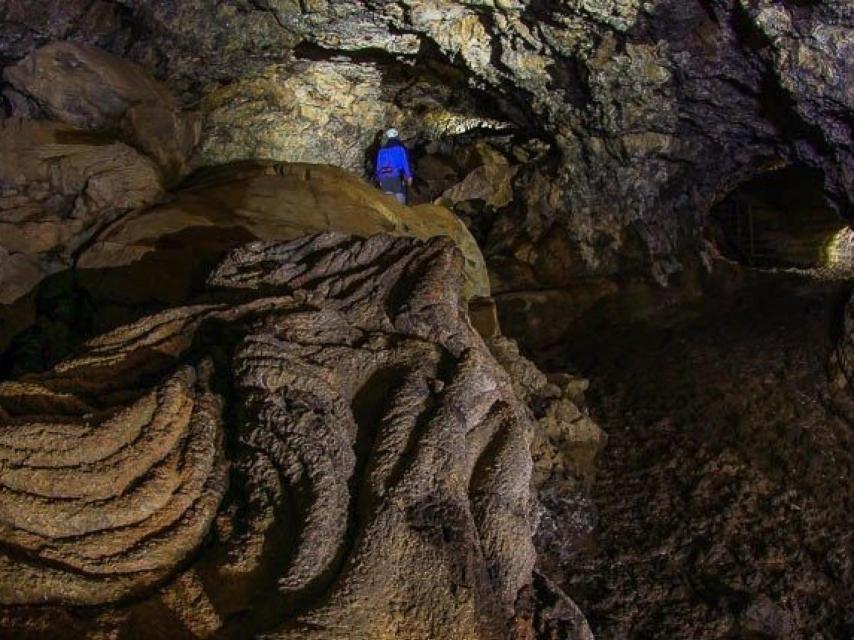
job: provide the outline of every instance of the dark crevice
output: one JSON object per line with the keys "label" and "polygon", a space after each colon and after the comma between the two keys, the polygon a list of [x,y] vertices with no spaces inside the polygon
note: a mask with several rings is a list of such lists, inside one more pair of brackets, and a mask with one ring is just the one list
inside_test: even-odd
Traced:
{"label": "dark crevice", "polygon": [[556,56],[553,62],[546,69],[552,79],[552,90],[561,90],[566,102],[570,105],[578,109],[586,108],[591,103],[591,94],[589,82],[589,72],[586,66],[577,59],[570,59]]}
{"label": "dark crevice", "polygon": [[822,0],[782,0],[782,4],[790,13],[796,26],[803,22],[809,22],[813,17],[815,12],[822,6]]}
{"label": "dark crevice", "polygon": [[732,16],[732,27],[740,42],[743,45],[751,52],[758,55],[763,58],[766,58],[772,46],[772,43],[768,36],[759,28],[753,20],[747,8],[737,2],[733,3]]}
{"label": "dark crevice", "polygon": [[302,42],[293,49],[293,53],[296,59],[312,61],[346,61],[361,64],[374,64],[387,71],[405,65],[406,57],[401,54],[396,54],[379,47],[364,47],[357,49],[331,49],[307,40]]}
{"label": "dark crevice", "polygon": [[814,148],[825,155],[832,155],[834,151],[833,147],[827,140],[821,127],[807,122],[798,112],[798,104],[790,94],[779,83],[778,79],[769,71],[763,78],[760,100],[760,114],[777,128],[779,139],[794,142],[801,140],[805,140]]}

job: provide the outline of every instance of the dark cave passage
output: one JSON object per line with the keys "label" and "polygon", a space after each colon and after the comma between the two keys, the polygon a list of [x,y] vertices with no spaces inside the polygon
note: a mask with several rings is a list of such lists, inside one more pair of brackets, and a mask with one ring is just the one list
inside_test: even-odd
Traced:
{"label": "dark cave passage", "polygon": [[839,339],[841,310],[851,294],[852,229],[827,203],[822,173],[803,167],[791,167],[761,175],[741,185],[714,208],[705,231],[726,260],[715,259],[711,273],[701,275],[693,295],[618,296],[626,307],[605,307],[580,319],[561,339],[541,348],[526,345],[544,371],[573,371],[591,380],[586,409],[607,435],[589,498],[595,506],[597,527],[571,547],[540,560],[558,575],[562,587],[586,614],[595,637],[604,640],[707,638],[726,640],[852,638],[854,623],[848,603],[854,599],[850,523],[853,504],[854,407],[838,372],[830,364]]}
{"label": "dark cave passage", "polygon": [[747,266],[759,268],[798,268],[805,269],[830,266],[841,263],[850,264],[850,246],[846,231],[849,227],[829,205],[825,195],[823,172],[801,166],[791,166],[754,177],[734,190],[712,210],[707,230],[713,242],[725,257]]}

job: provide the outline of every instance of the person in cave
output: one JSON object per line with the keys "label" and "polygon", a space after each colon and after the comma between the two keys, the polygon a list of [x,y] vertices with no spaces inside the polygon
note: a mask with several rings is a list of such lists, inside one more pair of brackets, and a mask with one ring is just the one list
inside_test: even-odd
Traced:
{"label": "person in cave", "polygon": [[401,204],[407,204],[407,186],[411,185],[413,180],[408,151],[400,139],[398,129],[390,128],[385,134],[383,143],[377,154],[375,165],[375,179],[380,188],[386,193],[394,195]]}

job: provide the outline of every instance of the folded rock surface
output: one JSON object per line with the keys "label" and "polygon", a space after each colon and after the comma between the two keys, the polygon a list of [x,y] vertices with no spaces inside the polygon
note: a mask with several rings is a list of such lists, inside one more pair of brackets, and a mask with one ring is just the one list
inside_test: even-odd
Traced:
{"label": "folded rock surface", "polygon": [[[134,637],[186,636],[246,637],[264,630],[269,638],[528,638],[533,620],[519,595],[531,589],[536,518],[530,481],[532,416],[507,375],[462,313],[463,257],[447,238],[425,241],[379,235],[366,240],[328,233],[281,244],[255,242],[232,252],[212,274],[210,304],[166,310],[89,342],[80,354],[47,372],[0,385],[0,456],[0,541],[0,624],[20,637],[44,632],[53,637],[94,637],[121,632],[147,611],[167,611],[134,628]],[[67,625],[61,605],[104,604],[100,612]],[[576,617],[572,637],[586,637],[586,622]]]}

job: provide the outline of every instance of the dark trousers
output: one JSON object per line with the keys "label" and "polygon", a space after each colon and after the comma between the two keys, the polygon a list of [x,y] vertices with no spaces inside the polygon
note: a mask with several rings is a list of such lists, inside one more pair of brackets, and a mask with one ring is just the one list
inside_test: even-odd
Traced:
{"label": "dark trousers", "polygon": [[399,202],[406,205],[406,193],[404,181],[400,176],[392,176],[388,177],[381,177],[379,180],[380,187],[385,193],[392,194],[396,197]]}

